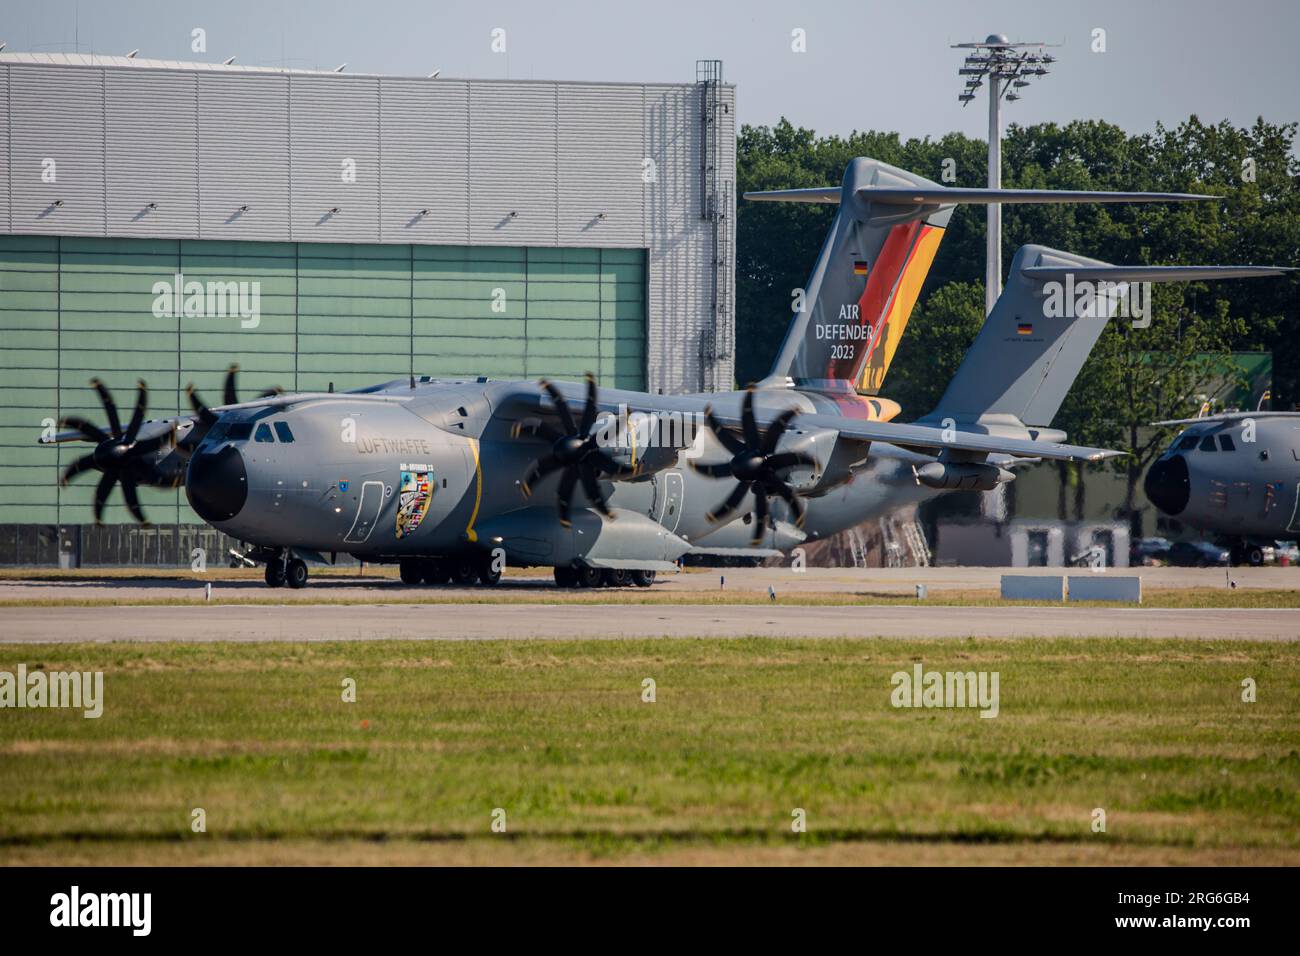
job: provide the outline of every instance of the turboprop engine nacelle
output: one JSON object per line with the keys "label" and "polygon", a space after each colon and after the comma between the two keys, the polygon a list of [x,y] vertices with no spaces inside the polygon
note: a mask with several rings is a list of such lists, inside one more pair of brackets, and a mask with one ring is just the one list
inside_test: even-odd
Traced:
{"label": "turboprop engine nacelle", "polygon": [[682,450],[692,446],[702,425],[687,413],[657,413],[630,412],[622,405],[618,414],[604,413],[597,420],[591,432],[597,437],[599,447],[620,464],[636,468],[640,475],[652,474],[675,465]]}
{"label": "turboprop engine nacelle", "polygon": [[919,483],[938,490],[967,490],[990,491],[1000,484],[1013,480],[1015,475],[1006,469],[985,463],[935,461],[916,467],[916,477]]}

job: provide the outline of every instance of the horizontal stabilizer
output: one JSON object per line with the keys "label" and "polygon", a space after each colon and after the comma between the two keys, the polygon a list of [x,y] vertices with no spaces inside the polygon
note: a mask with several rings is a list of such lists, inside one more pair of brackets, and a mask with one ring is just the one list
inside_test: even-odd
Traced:
{"label": "horizontal stabilizer", "polygon": [[[1174,193],[972,188],[944,187],[922,188],[903,188],[891,186],[861,186],[854,194],[862,201],[884,205],[913,206],[938,206],[960,204],[1048,204],[1178,202],[1217,199],[1210,195]],[[758,201],[837,204],[841,202],[841,187],[816,187],[744,193],[744,199]]]}
{"label": "horizontal stabilizer", "polygon": [[1031,266],[1020,270],[1026,277],[1043,282],[1054,281],[1065,282],[1071,275],[1075,281],[1146,282],[1172,282],[1277,276],[1293,270],[1285,267],[1263,266],[1138,266],[1091,265],[1087,266]]}
{"label": "horizontal stabilizer", "polygon": [[1014,189],[958,188],[952,187],[922,190],[893,188],[868,187],[859,191],[858,195],[868,201],[894,205],[945,205],[954,203],[977,204],[1015,203],[1019,204],[1177,202],[1215,199],[1220,197],[1207,195],[1176,193]]}
{"label": "horizontal stabilizer", "polygon": [[1293,418],[1300,422],[1300,412],[1292,411],[1239,411],[1212,414],[1195,418],[1168,420],[1152,422],[1152,426],[1175,426],[1224,422],[1264,418]]}

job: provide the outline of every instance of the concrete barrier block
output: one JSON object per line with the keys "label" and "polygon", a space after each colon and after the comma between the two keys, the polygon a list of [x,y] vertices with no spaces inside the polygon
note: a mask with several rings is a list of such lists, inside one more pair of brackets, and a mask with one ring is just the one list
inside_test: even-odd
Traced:
{"label": "concrete barrier block", "polygon": [[1037,600],[1060,601],[1064,600],[1064,577],[1057,575],[1001,575],[1001,597],[1006,600]]}
{"label": "concrete barrier block", "polygon": [[1068,577],[1068,600],[1073,601],[1112,601],[1141,603],[1141,578],[1137,576],[1120,576],[1108,574],[1091,574],[1087,575],[1072,576]]}

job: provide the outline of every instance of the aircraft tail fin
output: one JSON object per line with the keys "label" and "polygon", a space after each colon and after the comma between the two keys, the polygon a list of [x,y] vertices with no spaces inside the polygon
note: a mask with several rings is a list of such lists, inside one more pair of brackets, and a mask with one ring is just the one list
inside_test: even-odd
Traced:
{"label": "aircraft tail fin", "polygon": [[797,387],[832,392],[854,391],[875,396],[880,389],[957,203],[1052,203],[1182,201],[1215,197],[1186,194],[959,188],[948,187],[877,160],[860,157],[849,162],[841,186],[745,193],[747,200],[839,204],[838,209],[768,378],[768,383],[793,381]]}
{"label": "aircraft tail fin", "polygon": [[1120,313],[1137,322],[1149,320],[1150,298],[1133,287],[1137,283],[1208,280],[1282,275],[1287,269],[1259,266],[1118,266],[1037,245],[1021,246],[1012,262],[1008,282],[938,404],[922,421],[931,422],[948,418],[967,424],[1049,427],[1109,319]]}

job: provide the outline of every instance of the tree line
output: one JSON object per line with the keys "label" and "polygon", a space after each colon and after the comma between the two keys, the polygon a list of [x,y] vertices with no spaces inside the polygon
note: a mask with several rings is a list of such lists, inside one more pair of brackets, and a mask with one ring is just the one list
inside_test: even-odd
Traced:
{"label": "tree line", "polygon": [[[1095,120],[1010,127],[1003,138],[1004,187],[1209,193],[1223,198],[1214,202],[1117,205],[1009,205],[1003,207],[1003,267],[1022,244],[1035,242],[1117,264],[1225,264],[1300,265],[1300,163],[1294,152],[1297,124],[1207,125],[1194,116],[1176,127],[1129,135],[1113,124]],[[1195,415],[1208,388],[1223,379],[1233,351],[1268,350],[1274,358],[1271,408],[1300,408],[1300,272],[1282,278],[1154,285],[1149,328],[1110,321],[1055,422],[1076,442],[1128,450],[1113,466],[1128,475],[1130,494],[1168,436],[1147,427],[1151,421]],[[952,219],[881,393],[902,404],[904,421],[919,417],[935,405],[983,321],[985,213],[981,206],[959,206]],[[898,134],[872,131],[821,137],[784,119],[774,127],[744,125],[738,137],[737,191],[837,185],[850,158],[869,156],[941,182],[946,160],[958,186],[985,186],[987,145],[960,134],[902,140]],[[744,383],[766,375],[791,315],[792,290],[804,285],[836,208],[823,205],[749,203],[737,202],[737,380]]]}

